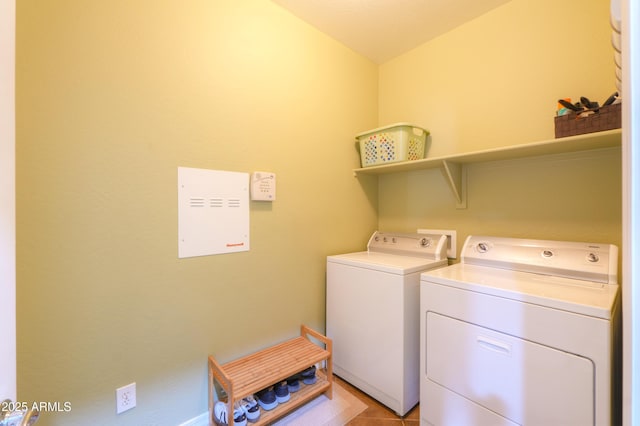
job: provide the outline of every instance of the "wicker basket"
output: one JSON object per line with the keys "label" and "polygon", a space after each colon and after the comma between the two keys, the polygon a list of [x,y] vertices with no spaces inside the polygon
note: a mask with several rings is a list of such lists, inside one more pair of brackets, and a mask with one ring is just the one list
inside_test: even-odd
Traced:
{"label": "wicker basket", "polygon": [[621,103],[600,107],[599,111],[586,117],[579,117],[577,113],[572,112],[566,115],[555,117],[555,137],[558,138],[613,129],[621,128]]}

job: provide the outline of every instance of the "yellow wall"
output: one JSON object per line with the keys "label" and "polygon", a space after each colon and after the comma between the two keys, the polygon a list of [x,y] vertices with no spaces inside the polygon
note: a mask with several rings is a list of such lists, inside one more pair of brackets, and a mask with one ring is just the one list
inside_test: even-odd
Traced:
{"label": "yellow wall", "polygon": [[407,121],[427,127],[431,131],[433,142],[428,155],[437,156],[549,139],[554,137],[553,118],[559,98],[571,97],[575,101],[584,96],[602,103],[616,88],[608,2],[601,0],[537,1],[513,0],[508,3],[385,64],[380,67],[380,98],[379,125]]}
{"label": "yellow wall", "polygon": [[[63,0],[50,2],[23,0],[17,3],[17,198],[18,396],[20,401],[71,401],[71,413],[44,413],[39,425],[175,425],[206,412],[207,377],[206,358],[211,352],[223,362],[298,334],[301,322],[324,331],[325,259],[328,254],[361,249],[376,226],[376,181],[354,180],[351,170],[359,164],[353,142],[354,134],[376,126],[378,67],[266,0],[110,1]],[[242,253],[185,259],[177,259],[177,170],[179,166],[247,172],[263,170],[277,173],[278,197],[274,204],[251,202],[251,251]],[[120,416],[115,415],[115,388],[136,381],[138,407]]]}
{"label": "yellow wall", "polygon": [[[93,417],[99,424],[138,425],[175,425],[206,411],[206,356],[211,352],[226,361],[296,334],[300,323],[324,330],[325,255],[362,249],[373,229],[411,231],[418,227],[458,229],[460,242],[470,233],[597,241],[620,243],[620,149],[611,149],[580,154],[476,164],[468,167],[468,209],[458,210],[439,170],[354,178],[351,170],[359,165],[352,136],[366,129],[405,120],[432,130],[430,157],[553,138],[554,103],[560,97],[585,95],[601,102],[614,90],[607,3],[601,0],[541,1],[516,0],[378,67],[266,0],[166,1],[20,0],[17,5],[17,221],[18,398],[22,401],[71,401],[71,413],[45,413],[39,425],[84,425]],[[272,204],[251,202],[251,248],[250,252],[186,259],[177,259],[177,170],[179,166],[247,172],[264,169],[278,174],[278,199]],[[116,417],[115,388],[137,381],[138,408]]]}
{"label": "yellow wall", "polygon": [[[543,1],[514,0],[381,66],[379,126],[405,120],[431,130],[430,157],[554,139],[553,119],[558,98],[571,97],[575,101],[584,96],[602,103],[615,90],[614,65],[608,2],[599,0]],[[490,235],[613,243],[621,247],[621,175],[620,148],[582,154],[551,156],[477,164],[468,167],[468,208],[456,210],[454,198],[439,170],[400,173],[379,177],[379,229],[413,231],[417,228],[457,229],[459,248],[468,234]]]}

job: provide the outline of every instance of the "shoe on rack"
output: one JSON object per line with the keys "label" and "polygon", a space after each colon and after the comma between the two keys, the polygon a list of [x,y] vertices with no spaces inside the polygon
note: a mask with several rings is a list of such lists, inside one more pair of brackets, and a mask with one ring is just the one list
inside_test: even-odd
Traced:
{"label": "shoe on rack", "polygon": [[248,421],[253,423],[257,421],[260,417],[261,412],[260,411],[260,407],[258,403],[253,396],[249,396],[244,398],[240,402],[240,406],[245,414]]}
{"label": "shoe on rack", "polygon": [[316,383],[316,367],[317,366],[313,365],[312,366],[306,369],[300,373],[302,377],[303,383],[310,385]]}
{"label": "shoe on rack", "polygon": [[273,409],[279,404],[276,398],[276,394],[273,389],[273,385],[269,387],[264,389],[258,392],[255,396],[261,408],[268,411]]}
{"label": "shoe on rack", "polygon": [[[214,407],[214,421],[217,425],[221,426],[225,426],[229,425],[228,418],[227,404],[223,402],[217,401]],[[246,416],[244,412],[237,403],[234,406],[234,425],[241,426],[246,426],[247,422]]]}
{"label": "shoe on rack", "polygon": [[[287,381],[289,384],[289,388],[290,392],[296,392],[299,388],[299,380],[302,380],[304,384],[310,385],[316,383],[316,366],[314,365],[288,378]],[[294,389],[296,390],[292,390],[292,386]]]}
{"label": "shoe on rack", "polygon": [[300,390],[300,385],[298,376],[297,375],[289,378],[287,380],[288,389],[290,393],[294,393]]}
{"label": "shoe on rack", "polygon": [[274,390],[276,397],[278,403],[284,403],[290,400],[290,395],[287,383],[287,381],[283,381],[274,385]]}

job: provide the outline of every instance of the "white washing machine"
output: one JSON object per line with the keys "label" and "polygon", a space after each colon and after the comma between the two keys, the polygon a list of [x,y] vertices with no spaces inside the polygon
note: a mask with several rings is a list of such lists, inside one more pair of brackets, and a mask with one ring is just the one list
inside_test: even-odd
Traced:
{"label": "white washing machine", "polygon": [[419,314],[420,272],[447,265],[447,239],[446,235],[422,234],[404,234],[375,232],[369,240],[366,251],[327,257],[326,333],[333,341],[333,372],[401,415],[405,414],[419,402]]}
{"label": "white washing machine", "polygon": [[618,249],[614,245],[469,236],[462,250],[461,263],[421,274],[421,389],[420,412],[422,425],[556,425],[571,426],[619,424],[620,378],[620,314],[617,272]]}

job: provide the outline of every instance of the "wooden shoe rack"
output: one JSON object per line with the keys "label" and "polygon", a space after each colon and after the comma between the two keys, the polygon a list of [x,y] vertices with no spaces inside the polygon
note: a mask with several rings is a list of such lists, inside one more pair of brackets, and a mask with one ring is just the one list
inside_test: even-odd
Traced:
{"label": "wooden shoe rack", "polygon": [[[319,362],[326,361],[325,371],[318,369],[316,373],[317,378],[316,383],[307,386],[300,381],[300,390],[291,394],[290,400],[269,411],[261,409],[260,419],[255,423],[249,423],[257,426],[269,424],[323,393],[330,399],[332,398],[333,384],[332,359],[332,340],[304,325],[301,325],[300,336],[222,365],[217,362],[213,356],[208,357],[209,373],[209,425],[216,425],[213,419],[216,391],[215,382],[227,393],[227,407],[229,415],[229,424],[233,426],[233,406],[235,402],[288,378]],[[310,337],[314,338],[317,342],[312,341]]]}

